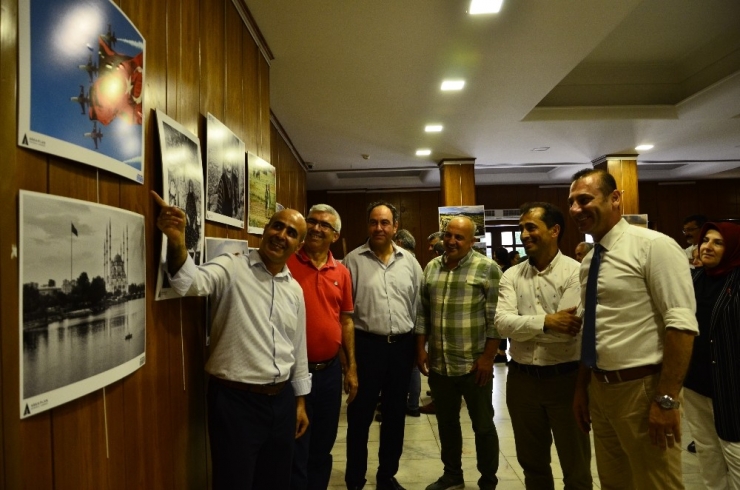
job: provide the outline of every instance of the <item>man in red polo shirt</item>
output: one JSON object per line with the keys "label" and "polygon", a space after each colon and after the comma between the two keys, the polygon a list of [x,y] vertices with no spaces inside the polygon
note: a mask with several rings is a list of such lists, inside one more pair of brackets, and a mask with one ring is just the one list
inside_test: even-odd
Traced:
{"label": "man in red polo shirt", "polygon": [[349,271],[332,257],[330,245],[338,240],[342,222],[335,209],[328,205],[318,204],[311,208],[306,219],[307,234],[303,247],[287,260],[287,264],[293,276],[303,288],[306,308],[306,336],[309,370],[312,374],[312,390],[305,398],[309,427],[305,434],[296,440],[291,486],[292,490],[318,489],[325,490],[329,483],[332,465],[331,451],[336,438],[341,403],[342,375],[344,370],[344,390],[348,395],[347,404],[354,399],[358,386],[354,352],[354,327],[351,315],[353,311],[352,287]]}

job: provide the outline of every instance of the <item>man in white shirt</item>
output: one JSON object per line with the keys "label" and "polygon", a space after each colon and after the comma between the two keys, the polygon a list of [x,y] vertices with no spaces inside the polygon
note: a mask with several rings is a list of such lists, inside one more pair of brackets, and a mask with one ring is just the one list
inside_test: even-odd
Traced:
{"label": "man in white shirt", "polygon": [[500,334],[511,338],[510,360],[506,388],[506,400],[513,427],[518,460],[524,472],[526,488],[535,489],[554,489],[554,480],[550,462],[550,450],[554,438],[566,489],[592,489],[590,441],[588,435],[580,431],[571,411],[580,357],[581,319],[579,315],[580,300],[579,263],[561,253],[558,246],[565,226],[563,213],[549,202],[533,202],[522,205],[519,224],[522,243],[527,253],[528,260],[508,269],[501,278],[495,324]]}
{"label": "man in white shirt", "polygon": [[683,221],[682,232],[689,246],[684,249],[688,261],[691,265],[693,269],[693,252],[697,247],[701,229],[708,220],[706,216],[698,214],[687,216]]}
{"label": "man in white shirt", "polygon": [[683,489],[680,442],[681,418],[679,408],[682,384],[691,354],[694,336],[698,333],[693,286],[687,260],[675,240],[652,230],[629,225],[621,216],[621,194],[613,177],[602,169],[587,169],[574,174],[569,196],[570,213],[581,233],[591,234],[595,242],[594,250],[584,258],[580,271],[583,308],[581,364],[574,402],[574,413],[581,428],[587,432],[593,424],[596,461],[602,487],[632,489]]}
{"label": "man in white shirt", "polygon": [[223,254],[197,268],[185,247],[185,213],[177,207],[169,206],[157,194],[153,193],[161,209],[156,225],[167,237],[167,264],[171,286],[179,295],[210,296],[212,311],[211,352],[205,368],[210,375],[207,395],[209,432],[213,473],[213,490],[290,488],[294,439],[303,435],[308,425],[304,397],[311,390],[306,351],[306,319],[303,293],[299,284],[294,280],[285,264],[303,241],[306,233],[306,222],[298,211],[288,209],[275,213],[266,226],[259,249],[246,255]]}

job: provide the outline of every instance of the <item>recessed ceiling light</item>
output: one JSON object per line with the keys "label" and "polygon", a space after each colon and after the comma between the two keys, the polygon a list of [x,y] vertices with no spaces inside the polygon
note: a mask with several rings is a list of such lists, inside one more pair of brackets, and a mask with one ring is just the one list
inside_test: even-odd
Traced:
{"label": "recessed ceiling light", "polygon": [[642,144],[644,145],[639,145],[635,147],[636,150],[641,151],[649,150],[653,148],[655,146],[651,144]]}
{"label": "recessed ceiling light", "polygon": [[501,9],[503,0],[472,0],[470,5],[469,14],[472,15],[484,14],[493,13],[498,13]]}
{"label": "recessed ceiling light", "polygon": [[546,151],[550,149],[550,147],[535,147],[537,148],[533,148],[529,151],[543,152]]}
{"label": "recessed ceiling light", "polygon": [[429,125],[425,126],[425,132],[440,132],[443,130],[443,126],[438,124],[434,125]]}
{"label": "recessed ceiling light", "polygon": [[420,149],[416,151],[416,156],[428,156],[431,154],[431,150],[429,149]]}
{"label": "recessed ceiling light", "polygon": [[441,90],[446,91],[453,91],[462,90],[465,84],[465,80],[444,80],[441,86]]}

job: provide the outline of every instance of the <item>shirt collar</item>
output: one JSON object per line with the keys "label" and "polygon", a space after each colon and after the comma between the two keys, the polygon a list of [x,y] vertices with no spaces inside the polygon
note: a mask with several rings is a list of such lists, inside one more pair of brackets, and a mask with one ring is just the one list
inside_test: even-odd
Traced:
{"label": "shirt collar", "polygon": [[558,264],[561,259],[562,255],[561,251],[558,249],[557,253],[545,269],[540,272],[535,265],[531,261],[527,260],[527,265],[531,273],[535,275],[540,274],[545,274],[552,270]]}
{"label": "shirt collar", "polygon": [[[313,265],[310,258],[302,248],[296,252],[296,256],[301,262],[306,263]],[[336,268],[337,264],[334,258],[331,251],[329,249],[326,263],[321,268]]]}
{"label": "shirt collar", "polygon": [[[365,254],[369,253],[370,254],[375,255],[371,248],[369,246],[369,239],[359,248],[361,249],[360,253]],[[403,255],[402,249],[393,242],[391,243],[393,250],[393,254],[395,257],[399,257]]]}
{"label": "shirt collar", "polygon": [[[464,257],[460,259],[455,267],[456,268],[457,268],[463,265],[471,258],[473,253],[478,253],[473,249],[471,247],[471,249]],[[447,266],[447,254],[445,253],[442,257],[442,263],[446,268]]]}
{"label": "shirt collar", "polygon": [[631,226],[625,219],[620,219],[618,223],[613,226],[598,243],[606,250],[610,250],[624,233]]}
{"label": "shirt collar", "polygon": [[[258,249],[253,249],[247,257],[250,267],[259,266],[267,272],[271,274],[264,263],[259,253]],[[273,277],[293,277],[289,269],[286,264],[284,264],[282,270],[277,274]]]}

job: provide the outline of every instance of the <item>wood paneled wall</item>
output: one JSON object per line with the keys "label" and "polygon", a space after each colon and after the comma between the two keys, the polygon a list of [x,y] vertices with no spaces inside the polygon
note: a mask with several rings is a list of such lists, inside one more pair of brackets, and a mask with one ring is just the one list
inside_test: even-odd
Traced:
{"label": "wood paneled wall", "polygon": [[[3,175],[0,181],[0,328],[0,439],[0,489],[206,489],[210,483],[205,414],[204,335],[204,301],[192,298],[155,302],[153,298],[161,239],[154,223],[156,210],[148,190],[162,191],[161,167],[153,109],[160,108],[194,133],[204,137],[204,115],[210,111],[245,141],[247,150],[271,162],[278,170],[277,202],[302,210],[305,206],[305,174],[299,162],[270,122],[269,63],[262,55],[231,0],[169,0],[155,3],[142,0],[117,0],[120,6],[147,40],[145,104],[146,155],[145,186],[84,165],[16,147],[17,26],[18,0],[0,0],[0,117],[3,129],[0,136]],[[145,366],[124,379],[91,394],[23,421],[19,420],[19,316],[18,258],[11,253],[18,244],[18,192],[20,188],[106,204],[140,213],[146,216],[147,252],[147,354]],[[259,237],[247,235],[247,231],[207,222],[205,235],[248,239],[251,246],[259,245]]]}
{"label": "wood paneled wall", "polygon": [[[740,218],[740,179],[718,179],[675,183],[664,185],[654,182],[639,182],[640,213],[647,213],[651,224],[654,228],[676,239],[683,248],[686,244],[681,232],[683,219],[690,214],[705,214],[711,219]],[[401,214],[400,227],[410,229],[417,241],[416,254],[423,266],[433,257],[426,247],[426,237],[437,228],[437,209],[440,205],[440,192],[432,191],[398,192],[392,191],[381,192],[333,193],[323,191],[308,191],[308,206],[324,203],[334,206],[343,218],[342,240],[346,241],[348,251],[362,243],[366,239],[365,207],[370,201],[384,199],[399,207]],[[572,257],[575,247],[583,238],[568,215],[569,186],[543,187],[536,185],[486,185],[476,187],[477,204],[482,204],[487,209],[504,209],[517,208],[526,201],[545,201],[557,205],[566,216],[566,229],[560,244],[562,252]],[[342,248],[337,244],[332,250],[337,257],[343,257]],[[505,222],[516,224],[516,220]]]}

